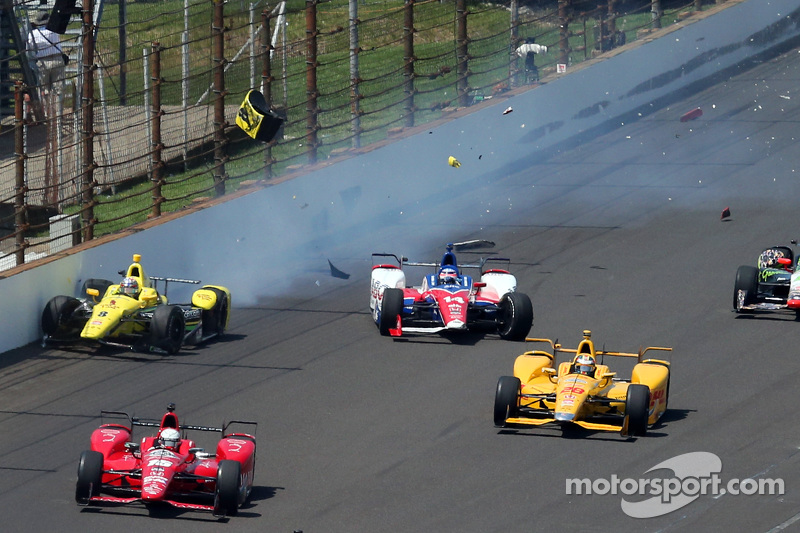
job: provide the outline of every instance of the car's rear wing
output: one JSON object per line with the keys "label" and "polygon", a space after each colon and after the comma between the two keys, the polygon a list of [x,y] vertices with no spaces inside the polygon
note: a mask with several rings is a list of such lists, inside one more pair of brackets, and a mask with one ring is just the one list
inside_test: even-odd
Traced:
{"label": "car's rear wing", "polygon": [[[623,352],[603,350],[595,350],[594,355],[602,357],[606,356],[619,357],[636,357],[638,362],[643,362],[645,353],[649,351],[672,351],[672,347],[662,347],[653,346],[645,348],[640,348],[637,353]],[[552,355],[554,362],[559,352],[577,354],[578,348],[564,348],[559,342],[544,338],[526,338],[525,342],[541,342],[550,344],[553,351]]]}
{"label": "car's rear wing", "polygon": [[154,282],[154,288],[158,291],[157,284],[158,281],[164,281],[164,287],[163,294],[166,296],[168,292],[168,284],[171,282],[175,283],[194,284],[196,285],[202,282],[199,280],[194,280],[177,278],[165,277],[161,277],[151,276],[150,280]]}
{"label": "car's rear wing", "polygon": [[[124,418],[128,421],[128,428],[131,432],[134,426],[161,428],[161,420],[151,419],[142,419],[138,417],[129,415],[128,413],[119,411],[108,411],[102,410],[101,415],[105,423],[106,417],[116,420]],[[179,424],[178,430],[213,432],[221,433],[223,437],[228,435],[227,431],[229,427],[236,425],[247,425],[252,426],[257,429],[257,422],[238,420],[232,420],[224,423],[219,427],[183,424]],[[257,432],[254,430],[252,436]]]}

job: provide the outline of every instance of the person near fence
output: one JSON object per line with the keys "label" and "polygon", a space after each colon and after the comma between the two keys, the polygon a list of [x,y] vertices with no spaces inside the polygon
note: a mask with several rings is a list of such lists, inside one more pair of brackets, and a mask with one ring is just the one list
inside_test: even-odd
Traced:
{"label": "person near fence", "polygon": [[517,56],[523,59],[524,66],[524,70],[526,78],[526,83],[531,83],[538,82],[539,78],[538,68],[535,64],[535,55],[547,53],[547,46],[537,44],[534,37],[528,37],[516,50]]}
{"label": "person near fence", "polygon": [[41,101],[45,109],[45,116],[51,116],[62,91],[65,74],[65,61],[60,42],[59,35],[47,29],[46,26],[49,19],[49,11],[40,11],[31,23],[32,28],[28,38],[28,48],[35,56],[38,75],[39,92]]}

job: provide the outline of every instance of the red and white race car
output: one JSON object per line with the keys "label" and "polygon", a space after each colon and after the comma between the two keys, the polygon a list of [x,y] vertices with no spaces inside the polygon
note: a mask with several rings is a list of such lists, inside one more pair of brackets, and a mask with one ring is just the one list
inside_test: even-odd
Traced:
{"label": "red and white race car", "polygon": [[[160,422],[141,420],[122,412],[102,411],[102,415],[128,419],[128,424],[108,423],[102,425],[91,434],[91,449],[83,452],[79,462],[75,498],[79,505],[143,503],[147,506],[154,504],[167,504],[180,509],[208,511],[219,517],[236,515],[239,507],[249,499],[253,484],[256,450],[255,436],[245,433],[226,433],[228,427],[234,424],[256,425],[255,422],[231,421],[220,428],[179,424],[174,404],[170,404]],[[222,436],[214,453],[206,452],[185,436],[186,430],[220,432]],[[157,435],[144,437],[138,443],[132,440],[132,426],[158,427]]]}
{"label": "red and white race car", "polygon": [[[409,262],[406,257],[383,253],[374,253],[371,277],[370,310],[381,335],[398,337],[406,333],[431,333],[472,329],[494,330],[504,339],[521,341],[525,339],[533,324],[533,307],[529,296],[516,291],[517,280],[507,269],[510,259],[496,257],[482,258],[478,264],[458,264],[454,250],[494,246],[493,242],[480,240],[448,244],[440,263]],[[434,267],[434,273],[425,275],[420,286],[407,287],[403,266]],[[462,272],[467,269],[476,269],[480,275],[479,282]],[[393,263],[386,263],[386,258],[394,258]],[[507,268],[494,268],[499,263]]]}

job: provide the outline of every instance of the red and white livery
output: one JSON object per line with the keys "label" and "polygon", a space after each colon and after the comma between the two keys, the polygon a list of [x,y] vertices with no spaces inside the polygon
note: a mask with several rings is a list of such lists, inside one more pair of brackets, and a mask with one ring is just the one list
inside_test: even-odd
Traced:
{"label": "red and white livery", "polygon": [[[110,423],[103,424],[91,435],[91,449],[82,453],[79,462],[75,496],[78,504],[85,505],[142,503],[146,505],[167,504],[177,508],[210,512],[219,517],[237,515],[238,508],[248,500],[253,484],[256,453],[255,436],[247,433],[227,432],[227,428],[235,423],[256,426],[255,422],[232,421],[219,428],[214,427],[183,425],[179,423],[174,404],[170,404],[160,422],[141,420],[122,412],[103,411],[103,416],[127,417],[128,424]],[[209,431],[223,434],[214,453],[206,452],[185,436],[186,431]],[[137,442],[132,439],[133,426],[146,426],[159,428],[156,435],[143,437]]]}

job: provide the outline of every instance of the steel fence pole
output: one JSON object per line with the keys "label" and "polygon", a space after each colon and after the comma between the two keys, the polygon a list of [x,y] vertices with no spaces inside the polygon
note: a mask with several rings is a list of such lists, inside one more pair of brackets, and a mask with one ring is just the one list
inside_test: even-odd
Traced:
{"label": "steel fence pole", "polygon": [[94,80],[94,26],[93,22],[94,0],[84,0],[82,10],[83,23],[82,28],[82,60],[83,81],[82,96],[82,152],[83,156],[82,169],[82,201],[81,214],[84,241],[92,240],[96,220],[94,214],[95,199],[94,190],[96,184],[94,180]]}
{"label": "steel fence pole", "polygon": [[160,43],[154,42],[152,46],[151,76],[152,84],[152,120],[150,124],[151,132],[151,156],[152,166],[151,181],[153,185],[152,200],[152,217],[157,217],[161,215],[161,204],[164,200],[162,193],[162,185],[164,184],[163,171],[162,151],[163,147],[161,131],[161,124],[163,112],[161,101],[161,87],[162,81],[160,55],[161,50]]}
{"label": "steel fence pole", "polygon": [[510,7],[510,31],[509,54],[509,87],[519,85],[519,69],[517,59],[516,50],[519,45],[519,5],[518,0],[511,0]]}
{"label": "steel fence pole", "polygon": [[306,38],[307,54],[306,59],[307,127],[307,134],[306,139],[308,164],[314,164],[317,160],[317,153],[318,139],[317,134],[319,129],[317,100],[318,96],[317,77],[317,40],[318,32],[316,22],[317,0],[306,0]]}
{"label": "steel fence pole", "polygon": [[214,18],[212,27],[213,35],[213,47],[214,92],[216,96],[214,103],[214,176],[215,192],[218,197],[225,194],[226,180],[225,163],[227,158],[226,154],[225,117],[224,100],[225,92],[224,73],[226,61],[224,57],[224,8],[225,0],[214,0]]}
{"label": "steel fence pole", "polygon": [[414,10],[415,0],[406,0],[404,6],[404,79],[404,83],[405,103],[404,101],[405,123],[405,127],[413,127],[415,122],[415,76],[414,35],[415,31],[414,24]]}
{"label": "steel fence pole", "polygon": [[360,148],[360,142],[361,128],[360,117],[361,113],[360,106],[360,102],[361,96],[359,90],[360,79],[359,62],[359,54],[361,50],[359,45],[358,16],[358,0],[349,0],[349,36],[350,58],[350,76],[351,90],[350,90],[352,131],[353,133],[352,148]]}
{"label": "steel fence pole", "polygon": [[[270,29],[271,11],[268,4],[261,14],[261,30],[260,41],[262,60],[261,91],[270,109],[272,108],[272,83],[274,79],[272,75],[272,63],[271,63],[273,47],[271,43],[271,31]],[[265,144],[264,157],[265,168],[264,171],[264,178],[268,179],[272,177],[272,169],[274,162],[272,154],[272,147],[276,142],[271,140]]]}
{"label": "steel fence pole", "polygon": [[456,49],[457,73],[457,91],[459,104],[462,108],[469,104],[469,66],[467,24],[467,17],[466,0],[456,0],[457,35],[456,37],[457,45]]}
{"label": "steel fence pole", "polygon": [[25,250],[26,246],[25,233],[27,226],[27,205],[25,201],[27,190],[25,182],[25,158],[26,160],[24,137],[24,115],[23,108],[24,96],[21,82],[17,81],[15,85],[15,119],[14,123],[15,141],[15,199],[14,203],[15,221],[15,250],[16,266],[25,263]]}

